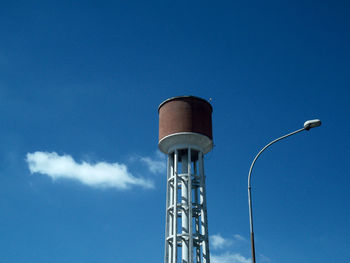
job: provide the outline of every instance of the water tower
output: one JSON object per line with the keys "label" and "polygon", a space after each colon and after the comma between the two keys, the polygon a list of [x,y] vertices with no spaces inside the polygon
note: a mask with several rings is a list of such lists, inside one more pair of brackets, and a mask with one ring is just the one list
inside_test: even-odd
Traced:
{"label": "water tower", "polygon": [[158,109],[159,115],[159,149],[164,153],[168,155],[167,168],[166,220],[165,239],[165,256],[164,263],[210,263],[208,236],[208,229],[204,164],[204,154],[208,153],[213,147],[212,132],[212,107],[208,101],[194,96],[182,96],[168,99],[161,103]]}

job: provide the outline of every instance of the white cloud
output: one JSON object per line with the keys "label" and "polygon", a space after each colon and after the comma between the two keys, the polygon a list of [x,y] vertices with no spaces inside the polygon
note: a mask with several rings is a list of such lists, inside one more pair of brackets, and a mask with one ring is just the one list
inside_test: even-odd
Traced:
{"label": "white cloud", "polygon": [[251,261],[250,259],[245,257],[238,253],[232,253],[226,252],[226,253],[218,255],[212,254],[211,257],[211,262],[214,263],[250,263]]}
{"label": "white cloud", "polygon": [[230,238],[225,238],[220,234],[210,235],[210,243],[213,249],[221,249],[226,248],[232,245],[237,245],[247,241],[244,237],[238,234],[236,234],[232,237]]}
{"label": "white cloud", "polygon": [[141,156],[140,161],[147,165],[148,169],[154,174],[160,174],[165,172],[166,166],[165,162],[162,160],[154,160],[148,157],[142,157]]}
{"label": "white cloud", "polygon": [[217,235],[211,235],[210,238],[210,243],[214,250],[215,249],[221,249],[228,246],[232,244],[232,241],[229,239],[224,238],[219,234],[215,234]]}
{"label": "white cloud", "polygon": [[246,238],[245,238],[242,236],[238,234],[235,234],[234,237],[236,240],[241,241],[247,241]]}
{"label": "white cloud", "polygon": [[262,254],[259,254],[260,260],[262,262],[271,262],[271,259]]}
{"label": "white cloud", "polygon": [[155,159],[153,159],[149,157],[139,157],[139,160],[146,165],[150,172],[151,172],[154,174],[161,174],[166,172],[166,161],[163,154],[159,152],[157,152],[157,155]]}
{"label": "white cloud", "polygon": [[27,153],[26,158],[26,162],[27,162],[31,173],[37,173],[44,174],[54,179],[58,179],[63,178],[75,180],[92,187],[103,188],[108,188],[127,189],[133,186],[139,186],[145,188],[153,188],[153,182],[150,181],[143,178],[138,178],[132,175],[128,170],[126,165],[117,163],[111,163],[103,162],[93,163],[84,162],[78,163],[69,155],[59,155],[55,152],[39,152]]}
{"label": "white cloud", "polygon": [[217,253],[211,254],[211,262],[214,263],[250,263],[250,259],[245,257],[239,253],[235,252],[232,251],[233,246],[237,251],[237,249],[241,250],[240,246],[244,245],[243,251],[244,250],[245,251],[246,242],[247,240],[242,236],[238,234],[233,235],[233,237],[226,238],[226,237],[221,236],[221,234],[217,234],[210,236],[210,244],[214,251],[223,249],[223,252],[219,254]]}

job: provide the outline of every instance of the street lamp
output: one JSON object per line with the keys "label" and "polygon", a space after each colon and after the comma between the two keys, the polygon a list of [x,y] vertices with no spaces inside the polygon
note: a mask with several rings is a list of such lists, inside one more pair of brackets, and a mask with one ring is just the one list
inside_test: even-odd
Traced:
{"label": "street lamp", "polygon": [[251,175],[253,168],[254,165],[256,161],[263,151],[273,144],[283,139],[300,132],[306,130],[308,131],[312,128],[318,127],[321,125],[321,121],[318,119],[314,119],[316,120],[309,120],[304,123],[304,127],[291,133],[287,134],[272,141],[263,148],[260,151],[256,156],[253,161],[250,168],[248,178],[248,198],[249,208],[250,228],[251,243],[252,255],[252,262],[255,263],[255,245],[254,241],[253,220],[252,208],[251,193]]}

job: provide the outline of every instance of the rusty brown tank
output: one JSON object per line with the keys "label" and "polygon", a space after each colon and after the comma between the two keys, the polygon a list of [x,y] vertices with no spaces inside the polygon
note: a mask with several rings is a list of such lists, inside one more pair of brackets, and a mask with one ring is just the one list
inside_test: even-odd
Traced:
{"label": "rusty brown tank", "polygon": [[158,109],[159,117],[159,149],[165,153],[168,153],[171,148],[182,145],[185,147],[187,145],[197,146],[199,148],[205,153],[211,150],[213,145],[212,126],[212,107],[209,102],[201,98],[193,96],[181,96],[179,97],[175,97],[168,99],[161,103]]}

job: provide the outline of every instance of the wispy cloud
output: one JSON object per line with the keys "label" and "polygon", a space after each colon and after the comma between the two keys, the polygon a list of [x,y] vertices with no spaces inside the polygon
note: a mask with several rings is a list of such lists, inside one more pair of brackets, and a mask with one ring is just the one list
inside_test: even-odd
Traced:
{"label": "wispy cloud", "polygon": [[130,165],[131,163],[134,168],[136,168],[140,169],[140,163],[142,166],[143,172],[145,171],[144,168],[146,168],[150,173],[155,174],[162,174],[162,175],[166,173],[166,156],[159,151],[156,151],[152,156],[132,155],[129,159]]}
{"label": "wispy cloud", "polygon": [[251,262],[250,259],[245,257],[238,253],[232,253],[226,252],[226,253],[218,255],[212,254],[211,257],[211,262],[214,263],[249,263]]}
{"label": "wispy cloud", "polygon": [[236,234],[231,237],[224,237],[220,234],[210,235],[210,243],[211,245],[214,250],[217,249],[217,250],[229,247],[229,246],[234,245],[241,244],[247,241],[244,237],[238,234]]}
{"label": "wispy cloud", "polygon": [[[236,234],[231,237],[224,237],[220,234],[210,235],[210,242],[211,248],[215,251],[211,255],[211,262],[214,263],[250,263],[250,259],[235,251],[241,251],[242,244],[245,248],[247,240],[242,236],[238,234]],[[247,249],[243,248],[244,252]]]}
{"label": "wispy cloud", "polygon": [[240,241],[247,241],[247,239],[242,236],[238,234],[235,234],[234,236],[235,240]]}
{"label": "wispy cloud", "polygon": [[223,238],[221,235],[221,234],[210,235],[210,243],[213,249],[221,249],[231,245],[233,241],[227,238]]}
{"label": "wispy cloud", "polygon": [[27,153],[26,158],[26,163],[27,161],[31,173],[38,173],[46,175],[54,179],[59,179],[63,178],[67,179],[76,180],[88,186],[99,188],[105,188],[128,189],[134,186],[139,186],[145,188],[153,188],[153,182],[143,178],[133,176],[128,170],[126,165],[118,163],[109,163],[105,162],[89,163],[85,161],[78,163],[69,155],[59,155],[55,152],[42,152],[38,151],[33,153]]}
{"label": "wispy cloud", "polygon": [[155,158],[145,157],[139,157],[139,160],[146,165],[151,173],[156,174],[161,174],[165,173],[166,169],[166,162],[165,158],[163,154],[159,152],[157,152]]}
{"label": "wispy cloud", "polygon": [[271,262],[271,259],[268,257],[262,254],[259,254],[260,260],[262,262]]}

